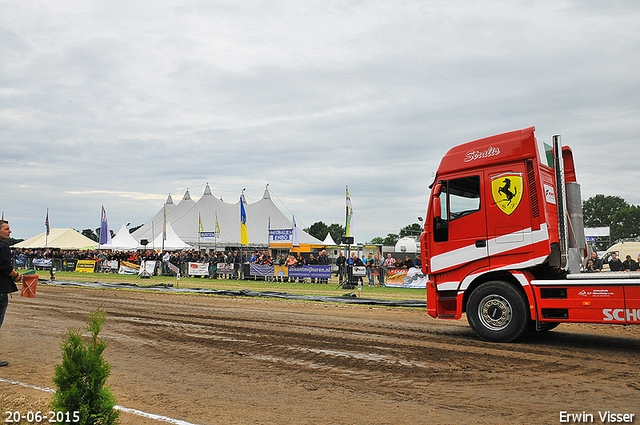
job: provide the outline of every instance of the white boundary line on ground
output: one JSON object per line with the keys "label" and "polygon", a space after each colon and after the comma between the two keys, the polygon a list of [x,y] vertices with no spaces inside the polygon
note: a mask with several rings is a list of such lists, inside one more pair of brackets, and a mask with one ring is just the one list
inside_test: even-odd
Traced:
{"label": "white boundary line on ground", "polygon": [[[192,423],[180,420],[154,414],[144,412],[139,410],[128,408],[122,406],[116,405],[114,408],[121,411],[152,419],[159,421],[166,422],[177,425],[198,425]],[[44,387],[40,387],[8,379],[0,378],[0,382],[2,382],[14,385],[19,385],[25,387],[43,391],[51,393],[55,393],[55,389],[48,388]]]}

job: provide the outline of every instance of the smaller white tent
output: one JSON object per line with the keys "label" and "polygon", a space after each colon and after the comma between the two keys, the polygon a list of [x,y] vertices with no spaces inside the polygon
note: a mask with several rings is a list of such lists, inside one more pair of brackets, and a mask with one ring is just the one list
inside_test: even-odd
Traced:
{"label": "smaller white tent", "polygon": [[101,245],[101,249],[109,249],[125,251],[128,250],[136,250],[139,245],[137,241],[132,237],[127,228],[125,224],[122,224],[121,228],[113,238],[110,245]]}
{"label": "smaller white tent", "polygon": [[162,249],[164,245],[164,250],[173,250],[192,249],[192,247],[183,241],[175,232],[169,221],[167,221],[166,228],[166,240],[163,241],[163,233],[161,227],[160,232],[153,241],[153,242],[145,247],[148,249]]}
{"label": "smaller white tent", "polygon": [[332,238],[330,233],[327,233],[327,235],[322,244],[326,246],[336,246],[336,244]]}
{"label": "smaller white tent", "polygon": [[88,238],[71,228],[51,228],[48,237],[46,236],[45,232],[21,242],[18,243],[12,246],[18,248],[43,248],[76,249],[95,249],[98,245],[98,243]]}

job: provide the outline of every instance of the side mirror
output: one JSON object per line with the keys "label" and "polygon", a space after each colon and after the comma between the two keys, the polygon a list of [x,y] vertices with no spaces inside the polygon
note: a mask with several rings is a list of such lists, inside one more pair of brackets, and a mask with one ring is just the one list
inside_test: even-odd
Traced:
{"label": "side mirror", "polygon": [[434,218],[440,219],[441,217],[441,204],[440,197],[434,197],[433,202],[432,209],[433,207],[433,214]]}
{"label": "side mirror", "polygon": [[438,183],[434,188],[433,193],[434,197],[438,197],[440,194],[442,188],[442,184],[440,183]]}

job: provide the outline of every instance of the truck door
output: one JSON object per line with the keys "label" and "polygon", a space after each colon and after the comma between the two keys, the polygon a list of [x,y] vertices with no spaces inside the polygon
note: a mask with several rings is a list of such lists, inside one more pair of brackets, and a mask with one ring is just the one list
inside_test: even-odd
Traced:
{"label": "truck door", "polygon": [[525,170],[525,164],[520,162],[501,166],[490,167],[487,171],[487,178],[485,184],[485,195],[487,202],[486,213],[487,217],[488,249],[492,267],[504,264],[513,264],[528,260],[533,249],[532,226],[532,215]]}
{"label": "truck door", "polygon": [[[472,175],[454,176],[438,181],[440,191],[437,195],[440,211],[434,211],[432,227],[433,242],[430,247],[430,273],[439,273],[465,266],[472,269],[488,265],[487,239],[486,226],[482,195],[483,173],[477,172]],[[465,275],[453,279],[461,280]],[[436,207],[434,202],[432,209]]]}

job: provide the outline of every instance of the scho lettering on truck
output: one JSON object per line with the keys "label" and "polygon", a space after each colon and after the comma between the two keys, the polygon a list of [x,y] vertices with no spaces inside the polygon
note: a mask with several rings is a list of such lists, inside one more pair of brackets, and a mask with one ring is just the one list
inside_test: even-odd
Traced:
{"label": "scho lettering on truck", "polygon": [[604,321],[632,322],[640,322],[640,309],[603,309]]}

